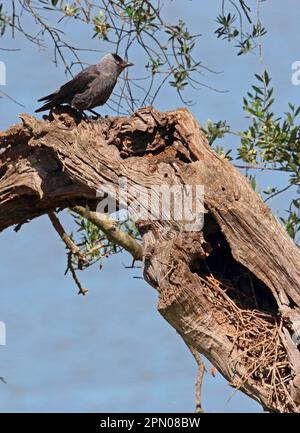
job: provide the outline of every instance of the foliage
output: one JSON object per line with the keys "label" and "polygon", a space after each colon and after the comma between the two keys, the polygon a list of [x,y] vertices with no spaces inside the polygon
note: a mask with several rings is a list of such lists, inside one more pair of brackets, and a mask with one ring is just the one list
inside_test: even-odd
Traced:
{"label": "foliage", "polygon": [[[103,263],[103,259],[107,258],[124,250],[119,246],[109,241],[104,233],[90,221],[83,217],[71,211],[71,214],[77,227],[76,233],[72,232],[70,236],[73,241],[76,241],[76,245],[80,248],[80,252],[85,259],[82,263],[83,267],[84,268],[88,267],[98,262],[101,270]],[[138,241],[142,240],[133,222],[128,217],[118,223],[117,227],[130,235]],[[74,265],[78,265],[78,260],[74,259]]]}
{"label": "foliage", "polygon": [[6,26],[5,17],[3,14],[2,9],[3,11],[3,3],[1,3],[0,6],[0,35],[3,36],[5,31]]}
{"label": "foliage", "polygon": [[[246,116],[249,120],[249,126],[245,131],[232,132],[225,122],[208,122],[205,130],[211,145],[217,139],[222,139],[227,132],[239,136],[240,142],[237,148],[237,158],[245,162],[248,176],[253,188],[257,188],[256,176],[248,172],[257,169],[262,170],[281,171],[288,174],[287,185],[280,190],[276,187],[271,186],[263,193],[266,201],[292,187],[296,197],[291,202],[287,210],[288,217],[279,219],[284,223],[289,234],[295,241],[300,229],[300,201],[298,197],[300,193],[300,126],[299,121],[300,107],[289,103],[287,111],[281,116],[277,116],[273,110],[274,100],[273,96],[274,90],[270,85],[271,79],[266,71],[260,75],[255,73],[256,83],[246,95],[243,100],[243,109]],[[222,153],[218,147],[215,149]]]}
{"label": "foliage", "polygon": [[254,50],[257,46],[257,41],[259,41],[259,38],[263,36],[267,33],[266,29],[262,25],[259,19],[256,24],[252,24],[249,14],[251,12],[250,8],[245,5],[245,2],[241,1],[239,2],[244,6],[242,10],[244,13],[249,24],[253,25],[252,26],[251,30],[244,33],[243,28],[241,22],[241,12],[239,12],[240,22],[239,26],[236,26],[237,16],[234,14],[229,13],[225,16],[224,12],[217,17],[217,22],[219,26],[215,32],[218,38],[221,38],[230,42],[235,40],[238,51],[238,55],[246,54]]}
{"label": "foliage", "polygon": [[[20,0],[17,3],[13,0],[5,2],[6,12],[0,11],[0,33],[4,33],[9,27],[12,31],[12,37],[17,31],[43,50],[49,42],[54,48],[54,63],[62,61],[67,72],[71,74],[73,65],[81,62],[80,55],[84,48],[74,46],[65,33],[64,22],[72,20],[80,32],[83,25],[91,29],[93,36],[101,41],[101,46],[107,51],[124,53],[130,58],[135,58],[138,52],[139,63],[144,62],[146,76],[133,79],[127,75],[123,82],[119,102],[112,107],[119,113],[121,109],[131,111],[144,104],[153,104],[164,85],[168,84],[174,89],[185,104],[192,103],[185,98],[183,93],[186,88],[206,85],[199,80],[203,70],[208,69],[198,57],[196,49],[199,44],[200,33],[194,34],[182,18],[171,22],[165,17],[167,9],[174,6],[172,0],[167,0],[164,5],[160,0],[100,0],[96,2],[85,0]],[[266,33],[259,23],[253,24],[253,29],[246,32],[243,31],[243,17],[247,24],[252,23],[251,15],[255,16],[244,1],[231,1],[222,3],[222,10],[217,19],[219,26],[215,33],[220,37],[237,42],[240,46],[240,52],[246,53],[254,48],[254,41]],[[239,15],[239,30],[234,25],[236,18],[235,13]],[[28,16],[33,19],[32,30],[28,25]],[[234,6],[235,14],[226,12]]]}
{"label": "foliage", "polygon": [[[229,132],[230,128],[225,121],[212,122],[212,120],[208,119],[204,128],[203,128],[206,134],[210,145],[214,145],[212,144],[216,141],[215,140],[224,138],[225,134]],[[221,148],[220,146],[217,146],[215,150],[219,149],[218,153],[222,153]]]}

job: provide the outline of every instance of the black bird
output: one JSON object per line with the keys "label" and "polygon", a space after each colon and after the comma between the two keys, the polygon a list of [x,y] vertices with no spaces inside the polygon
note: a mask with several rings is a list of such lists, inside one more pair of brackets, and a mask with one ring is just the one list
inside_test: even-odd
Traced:
{"label": "black bird", "polygon": [[43,101],[47,102],[34,112],[39,112],[47,110],[63,104],[67,104],[79,111],[90,110],[95,107],[105,104],[109,98],[116,84],[119,75],[125,68],[133,65],[116,54],[109,53],[102,58],[98,64],[90,66],[83,70],[71,80],[62,86],[55,92],[39,99],[38,102]]}

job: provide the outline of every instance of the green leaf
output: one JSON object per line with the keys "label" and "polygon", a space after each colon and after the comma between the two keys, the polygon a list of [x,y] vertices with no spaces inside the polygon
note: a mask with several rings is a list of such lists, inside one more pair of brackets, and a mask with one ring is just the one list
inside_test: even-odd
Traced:
{"label": "green leaf", "polygon": [[268,74],[267,71],[264,71],[264,81],[267,87],[269,83],[270,83],[271,79]]}
{"label": "green leaf", "polygon": [[256,74],[255,75],[256,79],[262,82],[263,84],[264,80],[260,75]]}

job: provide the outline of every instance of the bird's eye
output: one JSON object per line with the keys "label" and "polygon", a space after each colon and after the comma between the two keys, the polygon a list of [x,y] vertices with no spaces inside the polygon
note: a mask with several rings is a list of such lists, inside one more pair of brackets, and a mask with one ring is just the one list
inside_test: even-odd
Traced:
{"label": "bird's eye", "polygon": [[121,65],[122,63],[122,61],[121,57],[116,54],[114,54],[114,59],[116,63],[116,64]]}

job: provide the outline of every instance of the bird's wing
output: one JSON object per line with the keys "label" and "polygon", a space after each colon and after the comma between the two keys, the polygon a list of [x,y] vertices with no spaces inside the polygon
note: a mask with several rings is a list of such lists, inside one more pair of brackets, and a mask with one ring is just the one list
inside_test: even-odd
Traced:
{"label": "bird's wing", "polygon": [[116,82],[114,78],[110,76],[106,76],[98,74],[97,79],[93,80],[82,93],[77,93],[72,100],[72,105],[81,110],[83,109],[92,108],[103,105],[108,99],[111,94]]}
{"label": "bird's wing", "polygon": [[83,92],[99,74],[97,70],[95,65],[93,65],[82,71],[71,80],[63,85],[55,92],[39,99],[38,102],[45,101],[50,101],[64,100],[70,98],[75,94]]}

